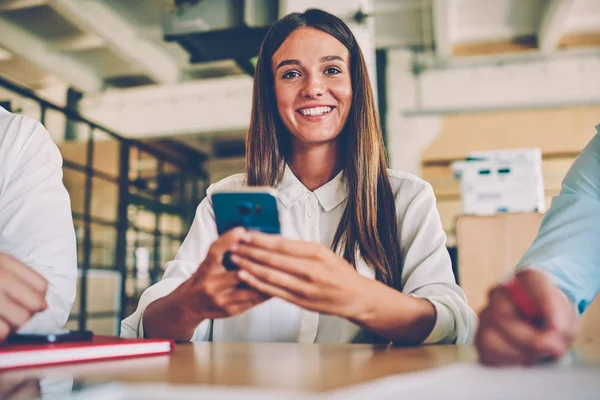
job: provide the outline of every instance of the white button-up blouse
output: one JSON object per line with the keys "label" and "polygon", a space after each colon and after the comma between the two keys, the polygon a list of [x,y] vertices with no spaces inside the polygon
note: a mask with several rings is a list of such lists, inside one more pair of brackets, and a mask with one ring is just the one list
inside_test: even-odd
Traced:
{"label": "white button-up blouse", "polygon": [[[468,343],[476,330],[477,318],[467,304],[464,293],[456,283],[452,271],[450,258],[445,246],[446,237],[441,224],[433,191],[428,183],[407,173],[388,170],[395,201],[402,260],[402,292],[408,295],[429,299],[435,307],[437,316],[434,328],[423,343]],[[273,298],[241,314],[230,318],[203,321],[196,329],[191,340],[323,343],[375,343],[383,340],[346,319],[305,310],[281,299]],[[282,233],[287,238],[318,242],[329,247],[343,213],[348,190],[341,173],[329,182],[311,193],[286,166],[282,181],[277,185],[279,210]],[[137,310],[122,322],[121,335],[125,337],[143,337],[142,319],[145,308],[153,301],[167,295],[193,274],[205,257],[210,246],[218,237],[210,194],[216,188],[231,188],[244,185],[245,174],[235,174],[209,187],[207,196],[199,205],[190,231],[173,261],[168,262],[162,280],[149,288],[141,296]],[[359,255],[355,268],[361,275],[374,279],[375,273]]]}
{"label": "white button-up blouse", "polygon": [[62,329],[67,320],[76,296],[77,270],[76,239],[71,212],[69,195],[63,184],[62,159],[58,148],[52,141],[48,132],[40,123],[26,116],[13,114],[0,107],[0,252],[8,253],[42,275],[49,282],[46,294],[47,310],[34,315],[19,331],[24,332],[47,332]]}

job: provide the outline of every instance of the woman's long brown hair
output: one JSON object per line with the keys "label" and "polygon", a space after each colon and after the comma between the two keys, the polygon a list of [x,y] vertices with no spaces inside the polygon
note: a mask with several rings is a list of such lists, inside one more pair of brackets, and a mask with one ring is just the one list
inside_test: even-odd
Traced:
{"label": "woman's long brown hair", "polygon": [[344,258],[355,266],[357,249],[364,259],[375,271],[377,280],[400,290],[402,263],[394,198],[386,169],[387,165],[382,136],[366,65],[361,51],[355,38],[345,23],[335,16],[318,9],[311,9],[301,13],[292,13],[279,20],[267,33],[259,53],[254,80],[252,113],[246,146],[246,169],[248,185],[262,185],[275,186],[282,177],[284,164],[290,150],[290,134],[283,125],[278,114],[271,63],[273,55],[289,35],[298,28],[307,27],[316,28],[333,36],[349,50],[353,99],[347,122],[339,139],[343,141],[339,147],[345,151],[338,156],[345,157],[343,173],[348,185],[348,196],[344,212],[332,242],[332,249],[341,251]]}

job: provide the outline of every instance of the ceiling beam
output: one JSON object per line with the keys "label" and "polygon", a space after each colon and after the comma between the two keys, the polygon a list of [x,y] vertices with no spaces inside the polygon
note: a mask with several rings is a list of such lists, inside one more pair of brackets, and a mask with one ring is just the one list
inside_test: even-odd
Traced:
{"label": "ceiling beam", "polygon": [[86,34],[78,36],[65,38],[54,42],[50,46],[58,51],[71,52],[75,52],[88,50],[100,48],[105,47],[106,43],[103,39],[96,35],[90,34]]}
{"label": "ceiling beam", "polygon": [[155,44],[139,35],[135,28],[121,17],[108,5],[102,2],[86,0],[52,0],[51,4],[54,10],[70,21],[75,23],[81,28],[92,31],[105,41],[108,47],[123,58],[140,67],[149,76],[158,83],[171,84],[176,82],[180,79],[181,71],[176,61],[165,51]]}
{"label": "ceiling beam", "polygon": [[0,3],[0,12],[12,11],[19,10],[36,7],[48,4],[49,0],[6,0]]}
{"label": "ceiling beam", "polygon": [[27,60],[41,69],[51,74],[55,75],[75,88],[84,92],[95,92],[100,90],[103,86],[103,82],[101,78],[88,67],[69,56],[52,50],[44,41],[5,18],[0,16],[0,45],[10,52]]}
{"label": "ceiling beam", "polygon": [[547,5],[543,13],[538,34],[538,47],[542,53],[550,53],[556,50],[565,26],[569,11],[577,0],[550,0]]}
{"label": "ceiling beam", "polygon": [[433,33],[434,33],[435,51],[437,57],[441,59],[447,59],[451,57],[452,53],[452,30],[454,11],[451,0],[433,0],[432,7]]}
{"label": "ceiling beam", "polygon": [[[129,138],[137,139],[205,134],[220,132],[246,132],[250,120],[253,79],[245,75],[227,77],[183,82],[171,85],[151,85],[127,89],[111,89],[93,96],[87,96],[80,102],[80,112],[87,117],[103,124]],[[202,118],[198,118],[198,112],[202,113]]]}

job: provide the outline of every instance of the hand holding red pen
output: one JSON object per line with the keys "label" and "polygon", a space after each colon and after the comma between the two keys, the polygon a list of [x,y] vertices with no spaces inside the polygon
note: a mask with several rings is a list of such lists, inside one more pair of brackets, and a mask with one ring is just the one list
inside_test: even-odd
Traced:
{"label": "hand holding red pen", "polygon": [[480,323],[476,338],[476,345],[481,363],[492,365],[529,365],[546,358],[557,358],[568,350],[576,333],[577,323],[577,314],[573,306],[566,296],[551,280],[545,273],[534,270],[526,270],[516,274],[511,281],[496,287],[490,292],[488,305],[480,315]]}

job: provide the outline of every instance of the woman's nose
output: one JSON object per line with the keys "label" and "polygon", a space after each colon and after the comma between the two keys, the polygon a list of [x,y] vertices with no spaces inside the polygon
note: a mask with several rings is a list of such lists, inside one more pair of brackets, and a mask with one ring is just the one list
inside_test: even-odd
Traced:
{"label": "woman's nose", "polygon": [[308,98],[317,98],[323,96],[326,90],[324,84],[320,78],[312,76],[308,78],[302,92],[302,96]]}

